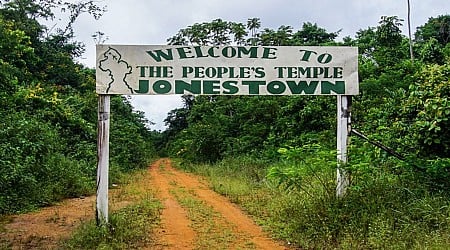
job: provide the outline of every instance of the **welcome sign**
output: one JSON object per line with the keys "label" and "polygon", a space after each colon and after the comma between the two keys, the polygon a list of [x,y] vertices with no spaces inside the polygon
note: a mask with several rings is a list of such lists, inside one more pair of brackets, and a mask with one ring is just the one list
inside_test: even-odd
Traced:
{"label": "welcome sign", "polygon": [[156,45],[97,45],[96,52],[96,74],[97,84],[96,89],[98,94],[153,95],[180,94],[207,95],[355,95],[359,94],[358,75],[358,52],[356,47],[338,47],[260,46],[178,46]]}

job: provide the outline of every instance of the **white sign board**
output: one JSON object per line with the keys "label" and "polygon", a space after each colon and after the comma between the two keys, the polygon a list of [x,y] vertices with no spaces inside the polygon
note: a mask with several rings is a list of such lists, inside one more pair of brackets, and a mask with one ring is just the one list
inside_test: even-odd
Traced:
{"label": "white sign board", "polygon": [[358,52],[356,47],[330,47],[266,46],[177,46],[155,45],[97,45],[96,62],[97,94],[153,95],[176,94],[211,95],[355,95],[359,94],[358,73]]}

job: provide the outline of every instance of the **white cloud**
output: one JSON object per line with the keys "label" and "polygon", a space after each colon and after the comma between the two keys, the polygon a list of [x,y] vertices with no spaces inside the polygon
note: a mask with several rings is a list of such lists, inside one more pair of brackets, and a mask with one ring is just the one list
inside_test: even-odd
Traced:
{"label": "white cloud", "polygon": [[133,96],[131,101],[135,109],[145,111],[145,115],[148,120],[157,124],[150,126],[151,130],[164,130],[165,128],[163,120],[165,119],[169,111],[182,106],[181,96],[177,95],[153,96],[142,95],[138,96]]}

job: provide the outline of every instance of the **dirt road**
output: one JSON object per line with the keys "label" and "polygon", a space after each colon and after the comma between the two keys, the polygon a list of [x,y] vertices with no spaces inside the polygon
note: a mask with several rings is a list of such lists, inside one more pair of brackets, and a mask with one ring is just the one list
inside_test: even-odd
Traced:
{"label": "dirt road", "polygon": [[[172,167],[170,159],[160,159],[153,164],[145,174],[146,176],[133,185],[146,189],[151,188],[164,206],[161,216],[161,225],[154,231],[156,243],[146,249],[272,249],[287,249],[280,244],[272,240],[246,215],[235,205],[231,203],[225,198],[210,190],[206,182],[195,176],[176,170]],[[32,248],[45,249],[57,248],[59,240],[69,236],[71,231],[77,227],[82,221],[93,219],[95,202],[95,197],[88,197],[83,199],[73,199],[65,201],[58,205],[43,209],[38,212],[12,217],[4,227],[5,232],[0,233],[0,237],[9,240],[12,249],[28,249]],[[130,201],[113,191],[110,195],[116,209],[131,203]]]}
{"label": "dirt road", "polygon": [[[205,249],[205,247],[210,247],[216,249],[285,249],[284,247],[268,238],[266,234],[246,215],[235,205],[231,203],[225,198],[210,190],[206,184],[201,182],[198,177],[173,169],[169,159],[161,159],[153,165],[150,171],[157,190],[159,190],[159,197],[163,202],[165,208],[162,214],[162,222],[163,228],[158,232],[161,236],[159,238],[166,249]],[[195,211],[190,210],[201,210],[210,215],[213,220],[196,218]],[[191,207],[185,200],[190,200]],[[199,226],[197,223],[203,223]]]}

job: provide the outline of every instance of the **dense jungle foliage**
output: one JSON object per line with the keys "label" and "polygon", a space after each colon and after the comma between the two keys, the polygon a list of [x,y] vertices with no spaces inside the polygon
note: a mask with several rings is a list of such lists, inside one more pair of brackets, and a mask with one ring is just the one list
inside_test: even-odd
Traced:
{"label": "dense jungle foliage", "polygon": [[[165,121],[168,129],[161,133],[148,130],[148,122],[141,112],[135,112],[127,97],[112,97],[110,172],[112,181],[122,173],[147,166],[148,161],[158,152],[182,159],[181,167],[208,176],[214,188],[242,206],[278,237],[303,248],[320,249],[349,248],[353,249],[392,248],[400,249],[423,248],[447,249],[450,245],[450,119],[450,15],[434,16],[417,28],[411,41],[400,31],[403,21],[396,16],[383,16],[377,25],[359,30],[354,37],[338,39],[340,31],[330,32],[308,21],[297,30],[286,24],[275,30],[261,27],[259,18],[249,18],[247,23],[230,22],[219,19],[204,23],[196,23],[181,30],[167,41],[173,45],[223,45],[227,44],[289,46],[310,45],[356,46],[359,50],[360,95],[352,97],[352,127],[372,140],[382,143],[397,152],[399,156],[395,157],[359,137],[352,136],[348,163],[345,167],[351,175],[351,184],[346,196],[341,199],[335,197],[336,141],[336,96],[183,96],[184,107],[170,111]],[[0,97],[2,122],[0,126],[0,214],[22,212],[46,205],[65,197],[76,197],[91,193],[95,187],[96,158],[97,97],[95,93],[95,71],[77,63],[75,59],[83,53],[85,47],[75,40],[72,25],[80,14],[88,14],[98,19],[104,10],[91,1],[72,3],[56,0],[0,0]],[[69,22],[58,29],[47,28],[42,21],[54,21],[56,9],[70,14]]]}
{"label": "dense jungle foliage", "polygon": [[[65,197],[75,197],[92,193],[95,189],[97,141],[97,96],[95,92],[95,71],[75,62],[84,50],[83,45],[75,41],[72,26],[78,16],[84,13],[99,18],[104,11],[91,0],[76,4],[50,0],[42,1],[18,0],[16,1],[0,1],[0,115],[2,119],[0,126],[0,214],[20,212],[51,203]],[[145,166],[155,153],[150,139],[150,133],[146,127],[148,123],[141,112],[135,112],[127,98],[117,96],[112,98],[111,104],[113,112],[111,126],[111,160],[110,165],[113,181],[120,173]],[[52,31],[42,24],[44,20],[53,21],[54,11],[64,9],[70,16],[70,21],[62,28]]]}
{"label": "dense jungle foliage", "polygon": [[[401,32],[402,20],[395,16],[383,16],[377,26],[359,30],[354,38],[346,37],[341,41],[336,41],[340,31],[331,32],[306,21],[299,30],[284,25],[275,30],[267,28],[260,30],[261,23],[258,18],[249,19],[247,24],[215,20],[209,23],[197,23],[180,30],[177,34],[168,40],[169,44],[180,45],[254,44],[259,45],[294,46],[357,46],[359,50],[360,95],[353,97],[352,123],[355,129],[395,150],[406,159],[407,165],[443,180],[449,175],[450,142],[449,125],[450,106],[449,101],[450,15],[429,18],[428,22],[417,28],[412,46],[414,58],[410,58],[409,41]],[[215,162],[229,156],[248,155],[270,159],[277,157],[279,148],[294,147],[317,142],[334,149],[336,124],[336,97],[312,96],[183,96],[184,107],[171,111],[165,121],[168,128],[164,133],[167,143],[167,150],[173,155],[196,162]],[[367,155],[374,151],[363,141],[356,139],[352,142],[356,148],[367,147]],[[388,155],[379,151],[371,160],[379,162],[390,159]],[[447,185],[447,180],[438,184]]]}
{"label": "dense jungle foliage", "polygon": [[[410,51],[410,39],[401,33],[402,20],[395,16],[382,16],[377,26],[359,30],[353,38],[347,36],[338,42],[339,31],[329,32],[315,24],[306,22],[297,30],[290,26],[282,26],[275,30],[267,28],[262,29],[259,18],[248,19],[246,24],[225,21],[218,19],[208,23],[196,23],[181,30],[167,41],[171,44],[196,45],[240,44],[289,46],[287,45],[357,46],[359,50],[359,69],[360,95],[352,97],[352,128],[366,136],[367,140],[352,134],[349,153],[349,162],[344,166],[351,177],[350,185],[344,198],[336,198],[336,97],[316,96],[183,96],[184,107],[170,111],[165,121],[169,128],[163,132],[158,149],[165,148],[169,154],[183,159],[179,167],[207,176],[214,189],[242,206],[273,234],[301,249],[448,249],[450,245],[450,133],[450,81],[450,15],[431,17],[427,22],[416,29]],[[373,145],[386,145],[395,156]]]}

